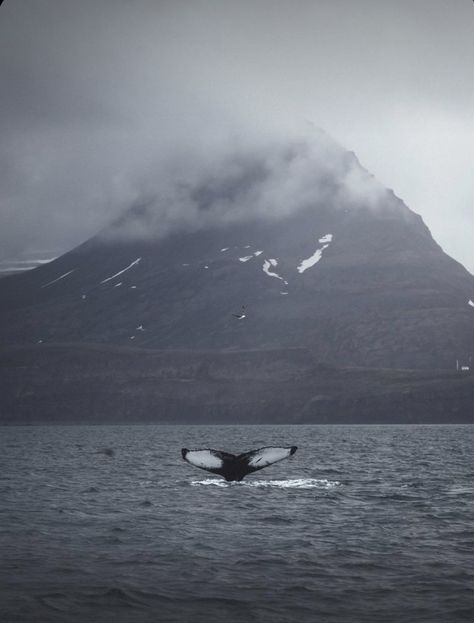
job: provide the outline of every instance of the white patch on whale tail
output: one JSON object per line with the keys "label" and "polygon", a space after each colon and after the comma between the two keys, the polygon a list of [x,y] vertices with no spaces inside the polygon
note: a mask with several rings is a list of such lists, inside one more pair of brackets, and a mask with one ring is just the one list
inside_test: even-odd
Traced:
{"label": "white patch on whale tail", "polygon": [[289,457],[292,453],[292,448],[280,447],[265,447],[248,453],[248,463],[249,467],[258,469],[262,468]]}
{"label": "white patch on whale tail", "polygon": [[188,451],[183,457],[187,462],[196,467],[207,470],[222,468],[224,463],[222,458],[218,454],[217,452],[211,449]]}

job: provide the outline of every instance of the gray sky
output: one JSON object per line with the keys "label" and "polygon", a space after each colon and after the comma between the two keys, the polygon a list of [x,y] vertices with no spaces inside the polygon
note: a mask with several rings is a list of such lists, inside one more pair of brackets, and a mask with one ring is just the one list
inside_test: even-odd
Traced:
{"label": "gray sky", "polygon": [[467,0],[212,0],[5,0],[0,9],[0,256],[16,256],[25,251],[65,250],[90,236],[128,205],[157,191],[172,172],[204,162],[207,169],[235,144],[248,148],[320,127],[346,148],[355,152],[363,165],[421,215],[444,250],[474,272],[474,174],[474,2]]}

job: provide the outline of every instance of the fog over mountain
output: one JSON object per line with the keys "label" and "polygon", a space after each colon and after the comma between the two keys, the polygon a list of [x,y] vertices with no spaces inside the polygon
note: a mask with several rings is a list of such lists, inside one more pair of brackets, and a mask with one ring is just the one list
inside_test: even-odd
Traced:
{"label": "fog over mountain", "polygon": [[[279,147],[323,128],[340,143],[356,153],[364,166],[422,216],[445,251],[474,270],[472,242],[474,192],[471,173],[474,96],[472,73],[474,4],[460,0],[453,4],[438,0],[400,1],[396,3],[346,0],[290,3],[261,0],[237,2],[204,0],[190,3],[110,0],[80,2],[5,0],[0,10],[2,105],[0,119],[0,181],[2,188],[0,208],[0,260],[41,251],[63,252],[91,236],[134,205],[151,205],[163,232],[215,218],[238,219],[240,209],[274,210],[278,215],[299,206],[319,182],[310,178],[297,156],[288,164]],[[262,170],[253,172],[252,192],[238,189],[238,201],[218,202],[222,190],[232,184],[236,170],[252,172],[252,156],[264,165]],[[351,179],[349,171],[345,184],[347,192],[369,194],[377,187],[364,179]],[[339,174],[341,163],[315,151],[313,158],[325,161],[329,175]],[[206,215],[199,207],[204,192],[216,196]],[[275,174],[264,176],[265,162]],[[199,188],[198,197],[189,190]]]}
{"label": "fog over mountain", "polygon": [[345,151],[323,132],[311,130],[306,135],[286,142],[273,140],[253,147],[234,144],[234,151],[214,153],[210,156],[203,155],[177,159],[167,174],[144,187],[142,196],[135,200],[132,210],[128,210],[110,227],[105,228],[103,235],[109,239],[124,240],[161,238],[172,232],[182,230],[191,231],[246,221],[252,218],[281,219],[306,208],[329,204],[335,208],[380,210],[385,208],[386,190],[375,178],[363,169],[354,155]]}

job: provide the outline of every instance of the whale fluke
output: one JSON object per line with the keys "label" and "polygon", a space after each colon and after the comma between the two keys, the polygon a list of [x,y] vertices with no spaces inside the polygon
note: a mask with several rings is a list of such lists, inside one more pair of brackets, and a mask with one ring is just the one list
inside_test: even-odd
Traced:
{"label": "whale fluke", "polygon": [[294,454],[297,450],[297,446],[285,447],[275,447],[269,446],[250,451],[239,455],[232,454],[212,449],[204,449],[190,450],[186,448],[181,449],[183,459],[192,465],[209,472],[223,476],[228,481],[241,481],[245,476],[286,458]]}

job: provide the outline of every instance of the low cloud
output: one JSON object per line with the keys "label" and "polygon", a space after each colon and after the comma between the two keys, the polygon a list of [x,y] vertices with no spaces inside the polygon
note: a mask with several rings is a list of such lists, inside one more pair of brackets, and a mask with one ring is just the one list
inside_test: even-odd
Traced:
{"label": "low cloud", "polygon": [[174,160],[152,179],[142,180],[142,196],[135,199],[134,206],[109,228],[105,229],[102,235],[110,239],[147,238],[158,238],[178,229],[194,230],[255,219],[279,219],[306,208],[331,205],[336,209],[340,207],[355,209],[361,207],[377,210],[386,208],[387,190],[361,167],[356,157],[342,148],[323,132],[313,130],[309,137],[289,137],[252,145],[250,141],[240,146],[223,145],[211,155],[196,151],[182,160]]}
{"label": "low cloud", "polygon": [[[45,250],[58,254],[91,237],[133,206],[147,206],[150,222],[136,219],[125,228],[122,235],[161,235],[177,227],[203,227],[210,219],[238,220],[254,213],[271,219],[318,200],[333,187],[332,202],[377,207],[386,191],[345,152],[319,150],[300,124],[308,118],[349,149],[354,149],[365,166],[423,216],[447,251],[472,266],[472,189],[469,154],[474,134],[472,119],[474,88],[467,78],[474,49],[472,33],[473,2],[459,2],[455,10],[443,0],[391,3],[368,0],[302,2],[300,6],[266,0],[180,2],[148,0],[85,0],[76,3],[53,0],[5,0],[0,10],[2,109],[0,116],[0,259]],[[304,149],[294,129],[310,143]]]}

